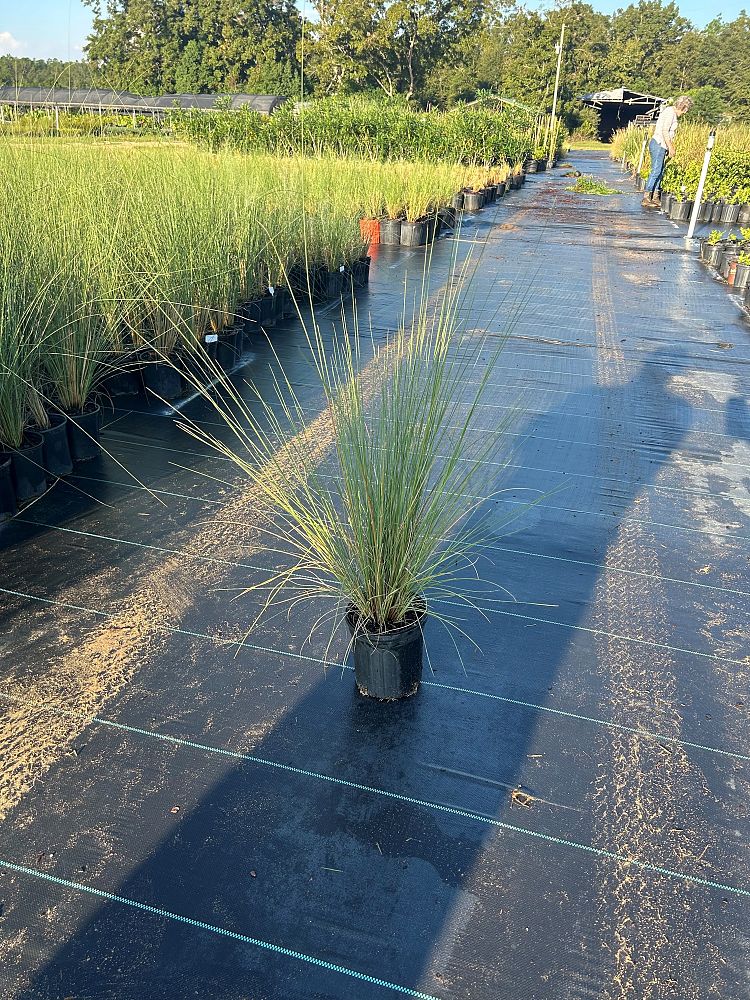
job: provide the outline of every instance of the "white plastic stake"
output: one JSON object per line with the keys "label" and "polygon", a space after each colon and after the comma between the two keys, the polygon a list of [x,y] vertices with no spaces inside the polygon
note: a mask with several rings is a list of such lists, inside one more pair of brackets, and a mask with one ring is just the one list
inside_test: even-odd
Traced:
{"label": "white plastic stake", "polygon": [[649,139],[648,129],[646,129],[643,142],[642,144],[640,156],[636,172],[636,176],[640,176],[641,171],[643,164],[645,156],[646,149]]}
{"label": "white plastic stake", "polygon": [[692,239],[699,215],[705,183],[713,149],[715,144],[716,134],[715,130],[711,130],[709,135],[700,177],[687,235],[687,240]]}

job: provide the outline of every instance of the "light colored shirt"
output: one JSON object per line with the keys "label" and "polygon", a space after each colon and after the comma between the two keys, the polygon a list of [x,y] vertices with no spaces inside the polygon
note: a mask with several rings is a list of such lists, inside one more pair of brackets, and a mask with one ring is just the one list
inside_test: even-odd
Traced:
{"label": "light colored shirt", "polygon": [[653,139],[661,146],[666,149],[669,148],[669,144],[673,142],[678,126],[678,116],[673,106],[665,106],[661,111],[656,125]]}

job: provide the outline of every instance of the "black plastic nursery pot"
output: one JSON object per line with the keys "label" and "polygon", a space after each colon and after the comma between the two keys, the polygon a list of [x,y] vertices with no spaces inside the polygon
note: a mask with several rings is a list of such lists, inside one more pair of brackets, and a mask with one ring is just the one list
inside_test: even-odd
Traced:
{"label": "black plastic nursery pot", "polygon": [[98,404],[87,404],[82,412],[68,414],[67,427],[69,444],[71,456],[74,462],[87,461],[98,457],[101,451],[100,441],[101,409]]}
{"label": "black plastic nursery pot", "polygon": [[398,700],[412,696],[417,692],[422,676],[424,642],[423,631],[426,609],[412,622],[387,632],[372,632],[362,623],[359,613],[351,606],[346,615],[347,624],[352,635],[352,648],[356,685],[362,695],[384,701]]}
{"label": "black plastic nursery pot", "polygon": [[733,285],[736,292],[744,292],[750,285],[750,265],[737,263]]}
{"label": "black plastic nursery pot", "polygon": [[423,220],[411,222],[407,221],[403,221],[401,225],[400,240],[400,245],[404,247],[417,247],[424,246],[427,242],[427,222]]}
{"label": "black plastic nursery pot", "polygon": [[134,361],[132,365],[128,362],[119,362],[123,367],[119,367],[117,360],[111,359],[109,363],[113,369],[102,382],[102,389],[111,399],[138,395],[142,392],[142,366]]}
{"label": "black plastic nursery pot", "polygon": [[6,453],[0,453],[0,523],[14,516],[17,511],[17,505],[12,473],[12,459],[10,455]]}
{"label": "black plastic nursery pot", "polygon": [[713,209],[710,221],[715,222],[720,222],[724,207],[724,201],[715,201],[713,205]]}
{"label": "black plastic nursery pot", "polygon": [[495,185],[490,185],[485,187],[483,192],[485,200],[485,204],[490,204],[496,202],[497,193],[497,189]]}
{"label": "black plastic nursery pot", "polygon": [[496,197],[499,198],[505,195],[506,191],[506,182],[499,182],[496,187],[497,191],[496,192]]}
{"label": "black plastic nursery pot", "polygon": [[369,281],[371,258],[369,255],[353,262],[352,267],[352,278],[355,287],[360,288],[366,287]]}
{"label": "black plastic nursery pot", "polygon": [[546,159],[542,158],[537,160],[537,172],[545,172],[547,169],[547,163]]}
{"label": "black plastic nursery pot", "polygon": [[340,299],[343,293],[344,273],[339,270],[330,271],[326,268],[322,268],[317,272],[316,279],[316,297],[325,300],[331,300]]}
{"label": "black plastic nursery pot", "polygon": [[242,354],[243,338],[243,331],[240,327],[234,326],[226,330],[221,331],[217,343],[217,348],[216,359],[219,366],[226,371],[231,371],[238,362]]}
{"label": "black plastic nursery pot", "polygon": [[464,206],[464,192],[459,192],[452,197],[450,207],[457,211],[462,210]]}
{"label": "black plastic nursery pot", "polygon": [[712,218],[714,207],[714,201],[705,201],[700,205],[698,220],[704,222],[710,222]]}
{"label": "black plastic nursery pot", "polygon": [[172,362],[167,362],[154,358],[145,364],[143,370],[143,380],[146,391],[147,398],[151,399],[154,396],[167,401],[178,398],[185,391],[180,373]]}
{"label": "black plastic nursery pot", "polygon": [[718,268],[720,263],[724,247],[720,244],[706,244],[706,249],[704,257],[707,264],[712,267]]}
{"label": "black plastic nursery pot", "polygon": [[468,192],[464,192],[464,204],[463,206],[466,211],[480,211],[484,204],[484,192]]}
{"label": "black plastic nursery pot", "polygon": [[645,185],[644,178],[640,175],[635,175],[634,180],[635,187],[637,191],[643,191]]}
{"label": "black plastic nursery pot", "polygon": [[272,295],[273,303],[273,315],[276,322],[282,320],[287,314],[287,289],[283,286],[275,286]]}
{"label": "black plastic nursery pot", "polygon": [[663,193],[661,196],[661,209],[664,214],[669,215],[672,204],[674,200],[674,195],[670,193]]}
{"label": "black plastic nursery pot", "polygon": [[244,339],[245,343],[249,343],[258,332],[261,324],[262,310],[261,299],[249,301],[243,308],[244,320]]}
{"label": "black plastic nursery pot", "polygon": [[73,470],[73,462],[68,441],[66,415],[61,413],[50,413],[49,418],[50,424],[48,428],[34,428],[35,432],[41,436],[43,443],[43,465],[49,478],[60,478],[71,474]]}
{"label": "black plastic nursery pot", "polygon": [[685,222],[689,221],[692,210],[694,204],[692,200],[675,200],[672,203],[670,208],[669,217],[672,221]]}
{"label": "black plastic nursery pot", "polygon": [[402,220],[398,219],[383,219],[380,224],[380,242],[382,245],[395,246],[401,245],[401,232]]}
{"label": "black plastic nursery pot", "polygon": [[11,465],[11,474],[16,500],[19,504],[29,501],[40,496],[47,490],[47,476],[43,462],[43,440],[40,434],[35,432],[28,432],[25,436],[23,445],[18,449],[10,453]]}
{"label": "black plastic nursery pot", "polygon": [[744,227],[750,225],[750,203],[746,203],[740,206],[740,210],[737,221],[739,226]]}
{"label": "black plastic nursery pot", "polygon": [[537,173],[538,169],[538,163],[536,159],[531,160],[527,161],[524,168],[527,173]]}
{"label": "black plastic nursery pot", "polygon": [[515,190],[519,190],[523,184],[524,176],[523,174],[517,174],[509,177],[509,185],[511,189]]}
{"label": "black plastic nursery pot", "polygon": [[261,313],[261,325],[265,328],[270,328],[275,326],[276,320],[276,311],[274,301],[274,296],[267,291],[260,299]]}
{"label": "black plastic nursery pot", "polygon": [[738,204],[725,204],[723,207],[720,221],[725,224],[734,224],[738,222],[741,206]]}
{"label": "black plastic nursery pot", "polygon": [[441,225],[441,229],[454,229],[456,222],[456,214],[457,210],[451,206],[444,206],[438,210],[438,216],[440,219]]}

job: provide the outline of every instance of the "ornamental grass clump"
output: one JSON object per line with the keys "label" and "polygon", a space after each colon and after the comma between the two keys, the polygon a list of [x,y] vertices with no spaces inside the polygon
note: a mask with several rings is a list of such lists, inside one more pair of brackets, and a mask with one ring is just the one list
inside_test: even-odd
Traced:
{"label": "ornamental grass clump", "polygon": [[253,625],[270,609],[291,608],[302,601],[330,598],[333,607],[321,617],[338,623],[349,609],[368,633],[385,633],[422,618],[426,602],[432,616],[449,623],[444,601],[470,603],[471,580],[476,585],[475,557],[484,539],[481,499],[487,488],[488,458],[497,459],[498,446],[516,414],[510,409],[489,430],[480,424],[480,409],[494,361],[503,343],[464,329],[459,319],[465,268],[434,297],[426,275],[413,321],[402,324],[368,362],[361,352],[364,341],[356,319],[329,346],[315,323],[306,331],[330,418],[331,438],[320,440],[283,370],[277,374],[274,398],[260,394],[248,404],[226,378],[219,394],[196,381],[195,385],[233,434],[231,438],[213,432],[209,426],[181,418],[179,424],[189,434],[235,464],[252,484],[263,514],[253,516],[253,526],[263,525],[281,564],[268,577],[247,589],[264,593],[264,604]]}

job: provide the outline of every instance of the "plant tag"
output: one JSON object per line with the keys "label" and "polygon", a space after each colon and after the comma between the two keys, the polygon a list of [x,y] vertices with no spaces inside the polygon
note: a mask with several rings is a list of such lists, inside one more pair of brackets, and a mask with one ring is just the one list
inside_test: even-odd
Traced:
{"label": "plant tag", "polygon": [[216,343],[218,340],[218,334],[209,334],[205,335],[205,343]]}
{"label": "plant tag", "polygon": [[345,265],[341,265],[339,269],[342,274],[345,270]]}
{"label": "plant tag", "polygon": [[275,288],[274,286],[270,286],[269,285],[268,290],[271,296],[273,296],[275,293]]}

